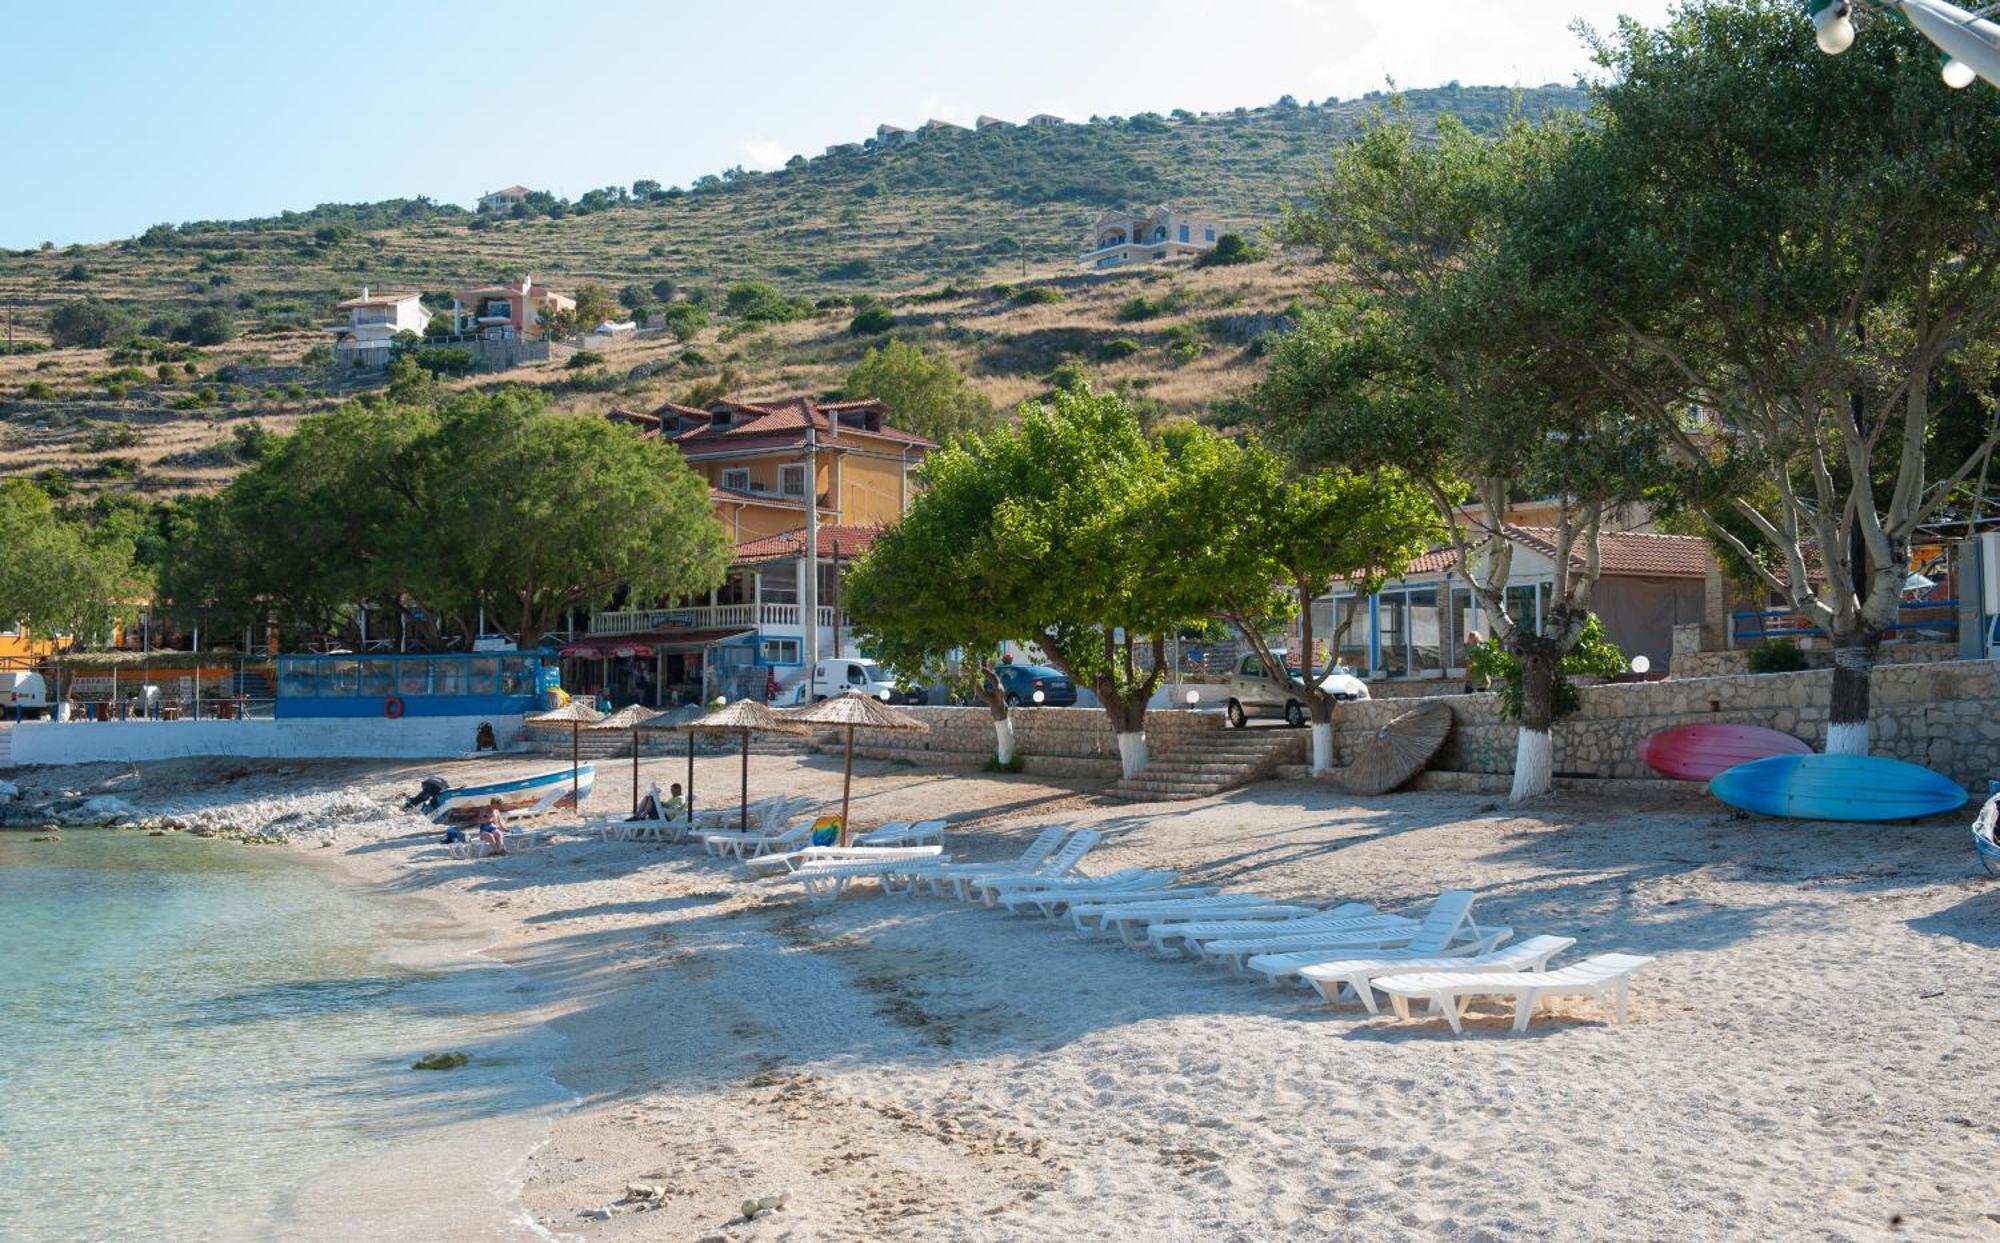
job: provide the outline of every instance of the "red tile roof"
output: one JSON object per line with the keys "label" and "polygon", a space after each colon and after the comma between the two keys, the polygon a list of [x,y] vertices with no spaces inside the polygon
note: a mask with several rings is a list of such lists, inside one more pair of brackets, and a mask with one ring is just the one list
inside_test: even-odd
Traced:
{"label": "red tile roof", "polygon": [[[780,534],[746,541],[736,546],[734,564],[753,564],[802,556],[804,548],[804,528],[800,527]],[[836,547],[843,558],[856,556],[866,551],[885,528],[878,525],[852,525],[831,524],[819,526],[817,533],[817,547],[821,556],[830,557]]]}
{"label": "red tile roof", "polygon": [[[804,395],[754,401],[723,400],[706,411],[666,402],[642,421],[623,411],[609,411],[609,418],[638,423],[657,433],[670,415],[681,426],[668,436],[679,446],[692,451],[726,442],[728,446],[761,447],[767,441],[780,445],[802,443],[808,425],[821,431],[831,443],[850,435],[870,436],[915,446],[932,447],[932,441],[881,422],[874,430],[842,422],[842,414],[860,413],[887,416],[887,405],[875,399],[819,403]],[[730,417],[726,423],[717,424],[716,414],[726,412]]]}
{"label": "red tile roof", "polygon": [[[1606,532],[1600,534],[1600,575],[1606,577],[1673,578],[1704,579],[1711,555],[1705,541],[1698,537],[1638,532]],[[1555,554],[1557,534],[1555,528],[1508,525],[1505,529],[1513,543],[1553,559]],[[1403,577],[1457,570],[1459,561],[1455,548],[1447,544],[1424,553],[1410,563]],[[1580,551],[1572,549],[1572,564],[1580,568],[1585,562]]]}

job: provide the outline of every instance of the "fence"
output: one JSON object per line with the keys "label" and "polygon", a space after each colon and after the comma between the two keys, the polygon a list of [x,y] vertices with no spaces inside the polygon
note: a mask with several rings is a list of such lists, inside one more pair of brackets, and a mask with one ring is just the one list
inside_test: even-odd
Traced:
{"label": "fence", "polygon": [[[1730,646],[1737,649],[1768,640],[1822,635],[1823,631],[1803,616],[1787,608],[1771,608],[1733,611],[1730,615]],[[1892,633],[1908,635],[1922,641],[1953,644],[1959,635],[1958,599],[1908,601],[1899,606],[1898,621],[1889,627]]]}

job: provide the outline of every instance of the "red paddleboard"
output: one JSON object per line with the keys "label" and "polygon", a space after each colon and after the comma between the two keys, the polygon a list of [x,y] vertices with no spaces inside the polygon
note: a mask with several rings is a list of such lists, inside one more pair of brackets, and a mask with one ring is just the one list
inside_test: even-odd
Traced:
{"label": "red paddleboard", "polygon": [[1777,755],[1812,753],[1809,745],[1792,736],[1766,727],[1721,723],[1697,723],[1675,727],[1649,736],[1638,748],[1639,758],[1661,776],[1676,780],[1705,781],[1740,764]]}

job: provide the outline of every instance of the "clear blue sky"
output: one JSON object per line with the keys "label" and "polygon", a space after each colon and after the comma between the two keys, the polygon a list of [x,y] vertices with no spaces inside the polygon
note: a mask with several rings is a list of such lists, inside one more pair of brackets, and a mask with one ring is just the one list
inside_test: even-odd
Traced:
{"label": "clear blue sky", "polygon": [[677,184],[733,165],[766,166],[870,134],[881,121],[910,127],[932,116],[968,124],[981,112],[1013,119],[1044,110],[1069,117],[1265,104],[1288,92],[1300,98],[1350,97],[1385,84],[1535,84],[1571,80],[1588,62],[1567,24],[1577,16],[1605,28],[1622,12],[1657,22],[1667,0],[1113,0],[1092,4],[1023,0],[976,6],[910,0],[528,3],[303,4],[69,0],[11,7],[0,34],[13,124],[0,146],[0,246],[113,240],[157,222],[264,215],[318,203],[421,195],[468,204],[483,191],[516,182],[574,197],[588,188],[646,178]]}

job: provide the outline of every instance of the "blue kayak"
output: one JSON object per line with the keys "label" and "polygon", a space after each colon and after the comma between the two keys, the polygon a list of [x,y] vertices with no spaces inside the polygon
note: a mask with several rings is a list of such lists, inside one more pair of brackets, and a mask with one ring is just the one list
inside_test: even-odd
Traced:
{"label": "blue kayak", "polygon": [[1921,766],[1882,757],[1842,754],[1775,755],[1738,765],[1712,777],[1708,787],[1719,800],[1738,809],[1772,816],[1837,821],[1885,821],[1921,818],[1961,808],[1968,800],[1967,792],[1955,782]]}

